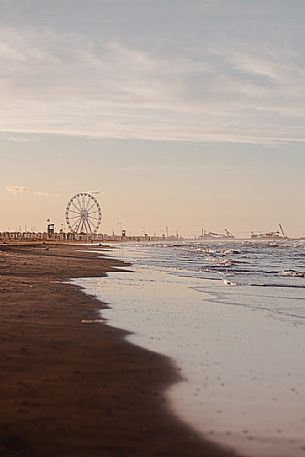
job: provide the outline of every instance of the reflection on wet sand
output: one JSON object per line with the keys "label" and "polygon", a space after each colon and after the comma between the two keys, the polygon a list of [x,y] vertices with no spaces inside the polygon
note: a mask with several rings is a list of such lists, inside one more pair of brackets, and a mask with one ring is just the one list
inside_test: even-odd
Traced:
{"label": "reflection on wet sand", "polygon": [[[173,263],[178,263],[177,250],[151,247],[131,246],[116,251],[121,258],[138,259],[134,264],[134,273],[111,273],[108,278],[86,279],[80,281],[87,291],[102,298],[111,304],[111,308],[102,312],[112,325],[134,332],[127,338],[136,344],[171,357],[181,370],[183,381],[173,386],[167,394],[168,403],[174,411],[197,430],[212,440],[228,445],[248,456],[282,457],[303,455],[305,443],[305,415],[302,401],[305,395],[303,363],[305,348],[302,311],[305,297],[302,289],[252,287],[252,286],[229,287],[221,281],[208,280],[189,270],[174,270]],[[162,256],[169,262],[171,266],[162,267]]]}

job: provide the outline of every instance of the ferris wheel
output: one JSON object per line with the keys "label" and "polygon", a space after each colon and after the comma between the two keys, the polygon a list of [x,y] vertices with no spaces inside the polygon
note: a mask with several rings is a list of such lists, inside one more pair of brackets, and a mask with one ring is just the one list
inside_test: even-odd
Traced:
{"label": "ferris wheel", "polygon": [[96,233],[101,224],[102,216],[101,208],[96,198],[90,194],[85,192],[77,194],[71,198],[67,206],[66,211],[66,221],[70,231],[73,233],[84,234],[91,234]]}

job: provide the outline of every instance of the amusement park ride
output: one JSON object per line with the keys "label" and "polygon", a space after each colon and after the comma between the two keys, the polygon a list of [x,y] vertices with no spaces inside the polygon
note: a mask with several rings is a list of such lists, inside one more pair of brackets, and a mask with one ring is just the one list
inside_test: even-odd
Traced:
{"label": "amusement park ride", "polygon": [[92,195],[86,192],[81,192],[72,197],[68,203],[65,214],[66,218],[66,222],[69,229],[71,233],[88,235],[97,233],[98,230],[101,224],[102,216],[101,208],[99,203],[97,199]]}

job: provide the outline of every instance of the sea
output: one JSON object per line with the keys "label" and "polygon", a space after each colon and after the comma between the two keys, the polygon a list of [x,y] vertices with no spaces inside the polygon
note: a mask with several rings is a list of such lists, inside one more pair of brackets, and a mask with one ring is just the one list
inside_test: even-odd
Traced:
{"label": "sea", "polygon": [[178,240],[173,242],[123,243],[114,245],[108,252],[109,256],[122,259],[131,264],[124,272],[111,272],[107,277],[77,279],[72,282],[82,286],[85,292],[97,296],[100,300],[109,304],[109,308],[100,312],[108,324],[129,331],[128,340],[134,344],[168,356],[181,374],[181,380],[170,387],[166,393],[168,408],[205,438],[250,457],[294,457],[305,456],[305,241],[182,241]]}

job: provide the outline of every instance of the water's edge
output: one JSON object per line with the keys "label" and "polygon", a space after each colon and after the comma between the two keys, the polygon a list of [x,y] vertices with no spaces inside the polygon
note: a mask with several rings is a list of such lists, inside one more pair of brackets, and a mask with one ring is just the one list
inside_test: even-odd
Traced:
{"label": "water's edge", "polygon": [[[110,325],[130,331],[128,340],[135,344],[165,355],[171,358],[181,371],[184,381],[174,385],[166,394],[172,410],[206,438],[233,448],[250,456],[296,456],[304,454],[304,413],[300,399],[304,394],[302,360],[304,353],[303,328],[294,325],[292,315],[289,325],[271,306],[260,306],[247,307],[230,302],[230,295],[224,300],[215,282],[176,272],[143,262],[133,264],[133,273],[110,273],[108,278],[98,279],[87,278],[77,282],[86,292],[112,304],[110,308],[101,312]],[[119,250],[115,254],[131,261],[125,247],[125,253]],[[271,296],[265,293],[265,300],[269,300]]]}

